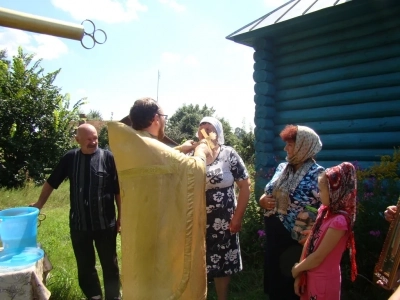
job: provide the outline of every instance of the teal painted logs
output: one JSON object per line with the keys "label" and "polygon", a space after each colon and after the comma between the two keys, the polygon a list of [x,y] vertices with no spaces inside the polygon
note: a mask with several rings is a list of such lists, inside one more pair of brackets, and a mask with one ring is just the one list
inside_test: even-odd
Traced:
{"label": "teal painted logs", "polygon": [[[315,72],[342,67],[364,63],[396,57],[400,54],[400,44],[384,44],[383,46],[365,49],[361,49],[357,51],[341,53],[334,56],[330,56],[328,60],[326,57],[313,59],[303,62],[281,66],[275,70],[276,78],[288,77],[303,74]],[[258,68],[263,69],[264,64],[261,61],[254,64],[254,69],[258,71]]]}
{"label": "teal painted logs", "polygon": [[286,101],[280,101],[276,103],[276,109],[280,111],[311,108],[322,107],[333,105],[343,105],[374,102],[385,100],[393,100],[400,99],[400,85],[394,86],[361,90],[349,92],[339,92],[332,94],[325,95],[306,98],[295,99]]}
{"label": "teal painted logs", "polygon": [[[400,131],[396,132],[382,132],[364,133],[330,134],[326,135],[324,134],[320,135],[321,140],[323,144],[323,150],[346,149],[355,149],[361,151],[365,149],[375,149],[378,156],[379,154],[379,149],[385,149],[394,148],[394,145],[400,145]],[[281,150],[279,149],[283,149],[283,143],[279,137],[276,137],[273,142],[273,146],[276,152]]]}
{"label": "teal painted logs", "polygon": [[256,71],[263,70],[267,71],[272,72],[275,70],[273,63],[269,61],[263,60],[258,60],[260,61],[255,62],[253,66],[253,69]]}
{"label": "teal painted logs", "polygon": [[[313,122],[302,122],[301,124],[317,130],[317,134],[331,134],[346,133],[369,132],[379,132],[400,131],[400,115],[396,116],[377,118],[356,119],[344,120],[332,120],[328,122],[321,121]],[[283,128],[284,124],[275,126],[274,131],[277,136]]]}
{"label": "teal painted logs", "polygon": [[271,61],[272,61],[273,57],[272,53],[268,51],[264,50],[259,50],[255,52],[254,51],[253,57],[254,61],[264,60]]}
{"label": "teal painted logs", "polygon": [[[273,118],[268,118],[264,116],[259,116],[261,117],[255,117],[254,120],[256,126],[263,129],[273,129],[274,127],[274,123],[272,119]],[[275,110],[275,109],[271,107],[271,109]]]}
{"label": "teal painted logs", "polygon": [[254,90],[256,94],[266,95],[268,96],[272,96],[274,95],[276,90],[274,85],[271,83],[263,82],[259,82],[254,85]]}
{"label": "teal painted logs", "polygon": [[260,152],[260,151],[256,153],[255,158],[256,169],[259,170],[267,170],[275,166],[276,166],[276,155],[272,152]]}
{"label": "teal painted logs", "polygon": [[253,77],[254,81],[258,83],[261,82],[273,83],[274,77],[273,73],[265,71],[266,70],[261,70],[257,71],[254,71],[253,73]]}
{"label": "teal painted logs", "polygon": [[[330,83],[334,81],[345,80],[355,78],[357,78],[397,72],[400,70],[400,57],[395,57],[387,59],[349,66],[310,73],[294,76],[276,80],[276,86],[277,90],[287,89],[324,83]],[[260,74],[267,71],[255,71],[253,77],[256,82],[263,81],[272,81],[272,76],[268,77],[267,74]]]}
{"label": "teal painted logs", "polygon": [[393,29],[382,32],[367,37],[362,37],[350,40],[339,42],[333,44],[329,44],[301,51],[280,57],[276,55],[275,65],[278,66],[296,63],[309,60],[318,58],[327,57],[353,51],[385,45],[389,41],[394,42],[398,42],[400,39],[400,35],[398,31],[398,27]]}
{"label": "teal painted logs", "polygon": [[[393,155],[393,149],[341,149],[331,150],[323,149],[317,154],[316,159],[319,160],[352,161],[360,160],[363,161],[379,161],[381,156],[386,155]],[[277,157],[284,157],[286,154],[283,150],[277,153]]]}
{"label": "teal painted logs", "polygon": [[266,106],[270,106],[275,104],[275,102],[274,98],[268,96],[262,95],[257,95],[257,93],[254,97],[254,101],[256,105]]}
{"label": "teal painted logs", "polygon": [[[281,35],[275,42],[275,46],[278,50],[282,45],[289,43],[301,43],[305,39],[312,37],[316,38],[321,35],[328,35],[334,32],[342,32],[347,30],[351,28],[362,26],[365,24],[376,24],[392,18],[397,18],[399,13],[399,7],[393,6],[389,8],[391,9],[381,10],[377,14],[375,9],[370,10],[357,14],[352,14],[350,18],[343,18],[343,15],[340,15],[340,21],[332,22],[327,22],[320,26],[315,26],[307,30],[302,30],[294,31],[292,30],[291,34]],[[387,1],[385,4],[386,5],[390,4]]]}
{"label": "teal painted logs", "polygon": [[273,143],[268,143],[257,141],[255,144],[255,150],[258,152],[262,152],[273,153],[274,151],[272,144]]}
{"label": "teal painted logs", "polygon": [[276,115],[276,111],[274,107],[270,106],[259,106],[261,107],[257,107],[257,109],[255,113],[255,118],[264,118],[272,120]]}
{"label": "teal painted logs", "polygon": [[266,143],[271,143],[274,139],[274,134],[273,130],[269,129],[265,129],[256,127],[254,131],[256,141]]}
{"label": "teal painted logs", "polygon": [[[386,20],[380,23],[367,23],[360,26],[349,28],[347,30],[339,31],[333,31],[328,34],[326,34],[305,38],[299,43],[292,43],[284,44],[280,45],[277,55],[281,56],[290,54],[321,46],[324,46],[328,44],[336,44],[342,42],[352,41],[356,39],[363,39],[368,38],[375,35],[382,35],[385,31],[396,30],[400,25],[400,18],[396,17],[391,19]],[[399,9],[396,10],[400,13]]]}
{"label": "teal painted logs", "polygon": [[272,40],[265,38],[261,38],[257,40],[256,40],[253,46],[254,50],[256,51],[261,50],[265,50],[270,51],[273,47],[273,45]]}
{"label": "teal painted logs", "polygon": [[346,120],[353,119],[378,118],[399,116],[400,108],[400,100],[396,100],[392,101],[387,101],[368,103],[368,105],[356,104],[352,105],[323,107],[312,109],[282,111],[275,116],[274,120],[275,124],[288,124],[310,122],[316,122],[326,120]]}
{"label": "teal painted logs", "polygon": [[[281,101],[290,100],[298,98],[305,98],[315,96],[323,95],[367,89],[384,87],[397,86],[400,82],[400,72],[392,73],[381,75],[350,79],[337,81],[328,83],[318,84],[310,86],[296,88],[283,90],[276,93],[276,100]],[[268,92],[268,87],[259,87],[264,92]]]}

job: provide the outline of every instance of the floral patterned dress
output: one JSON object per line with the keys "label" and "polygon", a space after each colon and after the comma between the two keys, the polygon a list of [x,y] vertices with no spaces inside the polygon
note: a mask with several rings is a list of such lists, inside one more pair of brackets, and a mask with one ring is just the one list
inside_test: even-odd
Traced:
{"label": "floral patterned dress", "polygon": [[[318,193],[319,192],[318,185],[318,177],[320,173],[324,170],[324,168],[315,163],[311,167],[308,171],[295,189],[290,196],[291,203],[290,204],[286,215],[281,214],[277,213],[277,215],[285,227],[289,232],[293,229],[297,215],[303,210],[305,206],[310,206],[314,207],[318,209],[320,204]],[[266,185],[265,190],[266,194],[271,194],[277,180],[282,173],[288,163],[279,164],[273,177],[270,182]],[[269,212],[265,210],[265,216],[269,216]]]}
{"label": "floral patterned dress", "polygon": [[219,154],[213,163],[207,166],[206,171],[206,198],[207,220],[206,245],[206,254],[207,274],[209,280],[215,277],[224,277],[239,272],[242,268],[239,240],[239,234],[230,234],[229,226],[237,204],[234,188],[234,182],[246,179],[248,178],[248,173],[242,159],[232,147],[221,145]]}

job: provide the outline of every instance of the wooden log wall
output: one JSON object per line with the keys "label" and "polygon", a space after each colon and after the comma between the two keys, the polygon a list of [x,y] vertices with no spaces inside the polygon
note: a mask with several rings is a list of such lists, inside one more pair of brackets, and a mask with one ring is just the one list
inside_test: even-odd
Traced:
{"label": "wooden log wall", "polygon": [[380,161],[380,156],[393,154],[394,148],[400,146],[400,17],[400,4],[396,7],[377,13],[364,14],[347,20],[342,20],[305,31],[297,32],[293,29],[292,33],[273,38],[268,37],[257,40],[254,46],[254,65],[255,95],[254,99],[256,106],[255,118],[256,156],[256,191],[257,197],[269,179],[270,170],[285,159],[284,144],[279,137],[279,133],[286,124],[306,125],[312,128],[320,135],[323,145],[323,149],[316,158],[318,163],[326,168],[344,161],[356,162],[362,167],[367,167]]}

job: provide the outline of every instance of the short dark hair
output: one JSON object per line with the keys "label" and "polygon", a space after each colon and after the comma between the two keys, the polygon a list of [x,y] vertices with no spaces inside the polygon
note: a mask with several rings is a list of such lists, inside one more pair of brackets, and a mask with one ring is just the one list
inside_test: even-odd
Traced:
{"label": "short dark hair", "polygon": [[154,117],[158,112],[160,108],[155,100],[146,96],[145,98],[141,98],[135,101],[133,106],[131,107],[129,117],[131,121],[132,125],[130,126],[136,130],[142,130],[149,127],[153,121]]}

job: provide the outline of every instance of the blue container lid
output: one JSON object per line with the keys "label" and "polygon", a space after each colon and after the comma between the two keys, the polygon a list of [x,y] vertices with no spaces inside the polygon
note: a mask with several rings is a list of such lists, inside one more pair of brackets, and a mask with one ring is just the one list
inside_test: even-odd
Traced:
{"label": "blue container lid", "polygon": [[25,247],[22,251],[14,252],[0,251],[0,271],[1,273],[14,271],[30,267],[44,256],[44,252],[43,249],[36,247]]}

